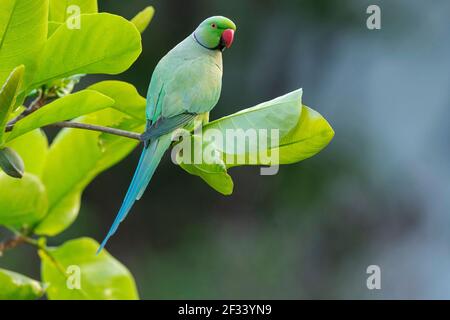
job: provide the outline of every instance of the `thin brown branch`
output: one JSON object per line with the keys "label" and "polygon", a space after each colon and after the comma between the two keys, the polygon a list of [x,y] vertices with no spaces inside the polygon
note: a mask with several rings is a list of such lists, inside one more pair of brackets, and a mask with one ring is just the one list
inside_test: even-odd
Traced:
{"label": "thin brown branch", "polygon": [[16,247],[26,242],[26,239],[23,237],[19,235],[16,235],[16,236],[3,242],[0,242],[0,256],[2,256],[4,251],[15,248]]}
{"label": "thin brown branch", "polygon": [[[95,125],[67,121],[58,122],[48,125],[63,128],[72,128],[88,130],[101,132],[120,136],[141,141],[141,134],[136,133],[119,129],[106,127]],[[37,98],[31,102],[29,106],[19,115],[8,123],[5,129],[5,132],[9,132],[13,130],[14,126],[17,122],[40,108],[46,104],[47,98],[42,89],[40,89]]]}
{"label": "thin brown branch", "polygon": [[[141,134],[129,131],[113,128],[100,126],[96,125],[81,123],[69,121],[62,122],[56,122],[47,126],[52,126],[62,128],[72,128],[88,130],[101,132],[120,136],[141,141]],[[8,124],[5,129],[6,133],[12,131],[15,125]]]}
{"label": "thin brown branch", "polygon": [[50,125],[63,128],[72,128],[88,130],[101,132],[120,136],[141,141],[141,134],[129,131],[113,128],[89,124],[74,122],[68,121],[63,122],[58,122]]}

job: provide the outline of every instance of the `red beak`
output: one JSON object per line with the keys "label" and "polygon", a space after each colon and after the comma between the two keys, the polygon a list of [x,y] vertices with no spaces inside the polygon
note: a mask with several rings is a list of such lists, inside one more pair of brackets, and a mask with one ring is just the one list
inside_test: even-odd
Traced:
{"label": "red beak", "polygon": [[230,48],[233,42],[234,38],[234,30],[232,29],[226,29],[222,34],[222,40],[226,48]]}

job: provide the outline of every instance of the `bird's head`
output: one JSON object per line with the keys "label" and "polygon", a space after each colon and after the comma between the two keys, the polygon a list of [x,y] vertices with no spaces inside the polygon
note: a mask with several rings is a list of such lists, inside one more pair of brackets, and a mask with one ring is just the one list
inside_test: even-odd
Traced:
{"label": "bird's head", "polygon": [[194,32],[194,36],[197,42],[204,47],[213,50],[220,50],[222,51],[226,48],[230,48],[233,42],[234,37],[234,33],[236,30],[236,25],[229,19],[225,17],[219,16],[215,16],[206,19],[200,24]]}

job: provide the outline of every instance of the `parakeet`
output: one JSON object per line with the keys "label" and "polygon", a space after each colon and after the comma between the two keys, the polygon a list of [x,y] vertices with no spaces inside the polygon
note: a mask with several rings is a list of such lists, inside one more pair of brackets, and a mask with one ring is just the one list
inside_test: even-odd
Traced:
{"label": "parakeet", "polygon": [[136,200],[141,198],[166,150],[170,147],[172,140],[172,133],[179,128],[188,128],[197,119],[202,120],[207,119],[210,111],[214,108],[219,99],[222,85],[222,53],[226,48],[230,48],[233,42],[236,25],[230,19],[220,16],[215,16],[206,19],[186,38],[165,55],[158,63],[153,73],[148,90],[146,110],[147,126],[142,138],[145,144],[137,168],[122,205],[107,235],[98,250],[100,252],[117,229],[120,222],[124,220]]}

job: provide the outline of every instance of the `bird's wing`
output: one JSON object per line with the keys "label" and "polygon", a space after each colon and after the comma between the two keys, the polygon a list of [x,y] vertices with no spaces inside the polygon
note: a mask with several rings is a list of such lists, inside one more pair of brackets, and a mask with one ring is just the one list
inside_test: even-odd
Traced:
{"label": "bird's wing", "polygon": [[185,112],[199,114],[209,112],[217,103],[220,97],[222,81],[222,72],[220,68],[209,59],[200,57],[195,59],[187,61],[180,66],[172,76],[164,84],[164,88],[165,94],[162,103],[162,116],[168,118]]}
{"label": "bird's wing", "polygon": [[[147,117],[148,121],[146,130],[142,137],[144,141],[157,138],[184,126],[189,123],[198,115],[210,111],[216,104],[219,98],[221,89],[221,81],[222,73],[220,68],[209,59],[200,57],[195,59],[185,60],[181,63],[174,63],[170,64],[171,60],[166,58],[156,68],[152,78],[147,97]],[[177,65],[173,70],[167,66]]]}
{"label": "bird's wing", "polygon": [[170,64],[172,59],[166,59],[155,69],[149,89],[147,97],[147,117],[151,125],[161,118],[171,118],[184,113],[201,114],[210,111],[217,103],[220,96],[221,88],[222,71],[209,57],[199,57],[197,58]]}
{"label": "bird's wing", "polygon": [[164,85],[164,80],[158,75],[161,73],[160,69],[158,65],[153,74],[149,87],[147,95],[146,117],[150,125],[158,120],[161,115],[164,98],[165,94]]}
{"label": "bird's wing", "polygon": [[156,122],[152,122],[148,124],[146,132],[142,136],[142,140],[147,141],[151,139],[155,139],[163,135],[171,132],[179,128],[184,126],[192,121],[197,115],[193,113],[181,113],[181,114],[168,118],[159,118]]}

